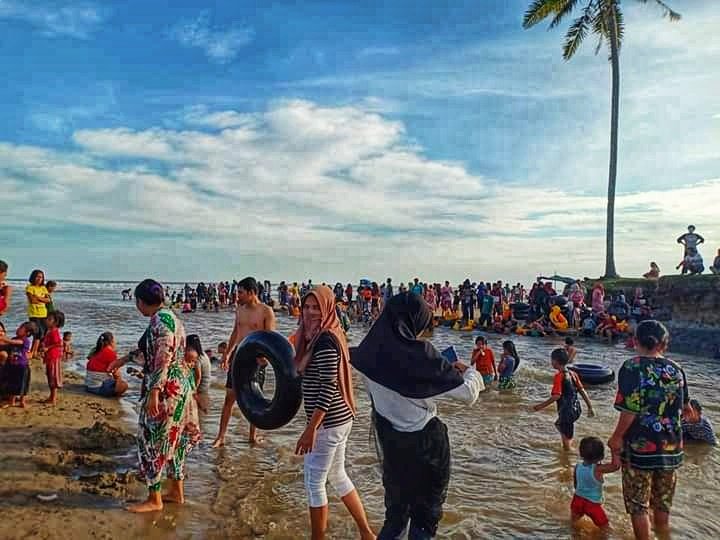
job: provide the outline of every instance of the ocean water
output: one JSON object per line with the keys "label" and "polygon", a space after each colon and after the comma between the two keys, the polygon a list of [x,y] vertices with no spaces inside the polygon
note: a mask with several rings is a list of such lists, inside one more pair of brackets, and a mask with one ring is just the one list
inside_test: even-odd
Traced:
{"label": "ocean water", "polygon": [[[440,418],[448,425],[452,447],[453,471],[439,538],[595,538],[591,524],[574,532],[569,522],[569,503],[572,496],[572,469],[577,456],[563,453],[554,424],[554,409],[532,414],[528,408],[548,396],[553,374],[548,358],[552,349],[562,344],[560,338],[526,338],[514,337],[522,362],[515,391],[501,395],[489,389],[472,407],[444,400],[439,404]],[[162,523],[147,530],[152,538],[308,538],[309,524],[303,485],[302,460],[292,454],[305,422],[302,413],[282,429],[264,433],[265,443],[253,448],[247,444],[247,423],[236,409],[223,450],[209,448],[216,434],[224,392],[225,373],[214,366],[211,413],[201,421],[205,439],[189,456],[186,487],[189,503],[182,507],[166,507],[173,517],[172,526]],[[147,323],[132,302],[122,301],[120,291],[136,283],[65,282],[55,295],[55,305],[67,315],[66,329],[73,332],[77,360],[66,368],[82,371],[85,357],[101,332],[114,332],[121,353],[135,346]],[[720,538],[720,519],[715,507],[720,503],[720,456],[717,449],[689,444],[685,465],[681,468],[671,521],[674,538]],[[384,514],[382,483],[369,429],[369,401],[357,377],[356,392],[359,409],[348,448],[347,469],[361,496],[373,526],[379,530]],[[669,356],[683,365],[689,378],[691,395],[704,403],[706,414],[720,426],[720,408],[716,386],[720,370],[718,360],[674,354]],[[615,387],[611,384],[588,388],[598,416],[592,419],[583,416],[576,425],[576,439],[593,434],[607,440],[618,417],[612,406]],[[199,333],[204,347],[215,349],[220,341],[229,339],[234,314],[229,310],[181,315],[187,333]],[[611,538],[633,538],[630,523],[624,511],[619,473],[606,477],[605,506],[612,525]],[[578,340],[578,360],[605,363],[617,370],[630,353],[620,346],[614,348],[600,342]],[[330,492],[331,505],[329,538],[356,538],[353,522],[335,495]],[[440,327],[431,340],[441,349],[453,344],[461,358],[468,361],[475,333],[459,333]],[[25,301],[18,282],[12,309],[3,319],[9,334],[24,319]],[[296,326],[296,319],[278,315],[278,330],[287,336]],[[131,414],[137,407],[137,381],[124,400]],[[350,344],[358,344],[367,329],[358,325],[349,331]],[[498,357],[503,336],[487,335]],[[269,369],[267,391],[273,392],[273,376]]]}

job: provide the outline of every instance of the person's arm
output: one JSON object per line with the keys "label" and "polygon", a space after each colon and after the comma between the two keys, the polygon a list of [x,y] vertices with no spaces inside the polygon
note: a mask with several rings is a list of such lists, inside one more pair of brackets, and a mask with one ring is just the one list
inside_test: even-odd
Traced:
{"label": "person's arm", "polygon": [[195,390],[200,387],[200,383],[202,379],[202,375],[200,366],[199,366],[197,362],[193,368],[193,369],[195,377]]}
{"label": "person's arm", "polygon": [[592,417],[591,418],[595,416],[595,412],[589,397],[584,387],[579,387],[578,391],[586,404],[588,409],[588,417]]}
{"label": "person's arm", "polygon": [[603,475],[615,472],[621,468],[621,464],[620,455],[618,451],[612,451],[612,455],[611,462],[607,463],[598,464],[595,469],[595,478],[598,480],[602,480]]}
{"label": "person's arm", "polygon": [[23,346],[24,344],[23,340],[21,339],[5,338],[5,344],[13,346]]}
{"label": "person's arm", "polygon": [[4,291],[5,301],[5,309],[1,311],[0,310],[0,315],[4,315],[10,307],[11,303],[12,292],[13,288],[9,285],[5,285]]}
{"label": "person's arm", "polygon": [[686,234],[684,234],[677,238],[677,243],[683,244]]}
{"label": "person's arm", "polygon": [[632,426],[641,410],[640,395],[639,397],[640,381],[639,370],[626,367],[628,362],[633,362],[636,360],[629,360],[622,366],[618,373],[618,387],[614,407],[621,413],[614,431],[607,444],[613,452],[618,452],[622,450],[624,436],[630,427]]}
{"label": "person's arm", "polygon": [[698,238],[698,244],[701,244],[705,242],[705,240],[701,235],[696,233],[696,235]]}
{"label": "person's arm", "polygon": [[240,305],[236,311],[235,319],[232,332],[228,340],[228,343],[224,353],[223,353],[220,366],[224,371],[228,371],[229,367],[229,360],[230,356],[234,350],[238,340],[238,326]]}
{"label": "person's arm", "polygon": [[309,421],[296,446],[296,454],[304,454],[312,451],[314,445],[317,432],[323,421],[329,409],[338,386],[338,379],[340,354],[334,343],[326,343],[325,338],[321,337],[322,342],[317,344],[311,360],[319,372],[320,384],[315,402],[315,409]]}
{"label": "person's arm", "polygon": [[264,329],[270,331],[275,331],[276,327],[276,319],[274,311],[268,307],[265,311],[264,322],[263,320]]}
{"label": "person's arm", "polygon": [[165,386],[168,375],[168,369],[174,357],[176,344],[175,341],[175,336],[160,318],[156,316],[151,324],[155,326],[150,329],[155,336],[156,343],[155,344],[156,348],[152,372],[147,371],[148,364],[146,360],[147,389],[148,393],[147,409],[150,416],[154,417],[159,414],[159,395]]}
{"label": "person's arm", "polygon": [[443,396],[451,398],[465,403],[471,405],[476,401],[481,391],[485,388],[484,383],[480,374],[474,367],[467,367],[463,374],[463,384],[449,391],[439,395],[438,397]]}
{"label": "person's arm", "polygon": [[533,406],[533,410],[537,412],[547,407],[556,402],[560,399],[561,395],[551,395],[549,398],[544,401]]}

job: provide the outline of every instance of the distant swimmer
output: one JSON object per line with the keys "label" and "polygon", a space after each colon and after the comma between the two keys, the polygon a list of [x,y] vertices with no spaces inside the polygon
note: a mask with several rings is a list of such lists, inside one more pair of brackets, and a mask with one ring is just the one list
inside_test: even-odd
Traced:
{"label": "distant swimmer", "polygon": [[131,300],[132,298],[132,293],[131,289],[125,289],[121,292],[123,300],[124,301]]}

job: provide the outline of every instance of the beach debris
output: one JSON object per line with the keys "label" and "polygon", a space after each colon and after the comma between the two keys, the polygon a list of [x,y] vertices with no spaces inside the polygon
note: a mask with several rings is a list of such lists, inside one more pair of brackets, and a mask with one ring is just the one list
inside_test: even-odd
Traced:
{"label": "beach debris", "polygon": [[39,501],[44,502],[52,502],[58,499],[58,494],[54,493],[52,494],[37,494],[36,497]]}

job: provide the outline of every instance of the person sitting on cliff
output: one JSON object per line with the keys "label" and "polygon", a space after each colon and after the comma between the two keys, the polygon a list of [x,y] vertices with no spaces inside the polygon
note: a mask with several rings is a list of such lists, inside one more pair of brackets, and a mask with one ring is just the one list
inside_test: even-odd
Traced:
{"label": "person sitting on cliff", "polygon": [[682,235],[677,239],[677,243],[679,243],[685,247],[685,256],[687,256],[692,249],[697,250],[698,245],[704,243],[704,238],[699,234],[695,232],[695,225],[688,225],[688,232]]}
{"label": "person sitting on cliff", "polygon": [[720,249],[718,249],[717,255],[714,260],[713,264],[710,268],[711,273],[716,275],[720,274]]}
{"label": "person sitting on cliff", "polygon": [[691,275],[702,274],[704,270],[704,265],[702,257],[696,248],[689,248],[686,255],[683,260],[675,269],[680,269],[682,266],[682,275],[688,274]]}
{"label": "person sitting on cliff", "polygon": [[659,267],[656,262],[650,262],[650,270],[643,275],[644,278],[650,280],[658,280],[660,276],[660,271]]}

